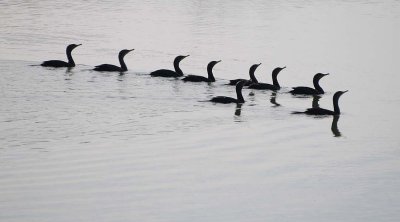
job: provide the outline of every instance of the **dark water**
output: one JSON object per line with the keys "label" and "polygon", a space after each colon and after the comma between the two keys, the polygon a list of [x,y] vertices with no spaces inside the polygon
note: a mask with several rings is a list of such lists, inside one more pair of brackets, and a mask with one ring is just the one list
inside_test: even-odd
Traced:
{"label": "dark water", "polygon": [[[398,134],[400,97],[398,69],[400,1],[284,1],[95,1],[68,1],[0,1],[0,114],[0,221],[286,221],[398,221],[400,205],[400,140]],[[230,79],[247,77],[249,65],[261,63],[256,75],[261,82],[271,82],[270,72],[277,66],[288,66],[278,77],[283,88],[279,93],[244,90],[245,104],[241,107],[198,102],[218,95],[235,96],[234,88],[223,85]],[[318,72],[330,72],[320,83],[327,92],[319,101],[321,107],[332,109],[332,95],[337,90],[350,90],[339,100],[343,115],[337,120],[331,117],[317,118],[289,114],[312,106],[312,98],[297,98],[287,93],[291,86],[311,85],[312,76]],[[151,78],[146,73],[159,68],[172,68],[172,59],[179,54],[191,54],[181,64],[185,73],[206,75],[205,65],[212,60],[223,60],[215,68],[216,84],[185,83],[174,80]],[[116,53],[122,48],[136,48],[125,59],[130,70],[124,76],[89,71],[93,66],[102,63],[117,63]],[[73,54],[78,66],[71,70],[31,66],[49,59],[65,59],[65,46],[70,43],[83,43]]]}

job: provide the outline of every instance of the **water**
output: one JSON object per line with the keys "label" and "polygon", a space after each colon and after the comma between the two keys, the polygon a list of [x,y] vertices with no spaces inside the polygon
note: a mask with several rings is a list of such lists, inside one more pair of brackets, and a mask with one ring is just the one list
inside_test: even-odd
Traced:
{"label": "water", "polygon": [[[398,221],[400,214],[400,140],[398,135],[400,94],[398,78],[400,2],[396,1],[183,1],[58,1],[0,1],[0,97],[0,221],[293,221]],[[278,77],[283,88],[279,93],[244,90],[246,102],[242,107],[198,102],[219,95],[234,96],[234,88],[223,85],[230,79],[246,77],[251,64],[261,63],[256,75],[261,82],[271,82],[270,72],[277,66],[288,66]],[[312,75],[318,72],[332,73],[320,82],[327,92],[319,101],[321,107],[332,109],[332,95],[337,90],[349,90],[340,100],[342,114],[332,131],[332,117],[317,118],[289,114],[311,107],[312,99],[295,97],[287,93],[291,86],[311,85]],[[191,54],[180,64],[185,73],[206,75],[205,66],[210,60],[223,60],[213,69],[218,82],[211,84],[184,83],[180,81],[148,77],[148,72],[161,68],[172,68],[172,59],[179,54]],[[129,70],[124,76],[89,71],[93,66],[102,63],[117,63],[116,53],[122,48],[136,48],[126,59]],[[50,59],[65,59],[65,46],[70,43],[83,43],[73,53],[77,66],[70,70],[31,66]]]}

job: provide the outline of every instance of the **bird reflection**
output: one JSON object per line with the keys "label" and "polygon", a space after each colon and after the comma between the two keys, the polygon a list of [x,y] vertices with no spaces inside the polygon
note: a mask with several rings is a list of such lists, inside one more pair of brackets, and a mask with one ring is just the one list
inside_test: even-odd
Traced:
{"label": "bird reflection", "polygon": [[[331,130],[335,138],[336,137],[341,137],[341,132],[339,131],[337,123],[338,123],[340,116],[341,115],[333,115],[332,125],[331,126]],[[318,95],[313,95],[312,108],[320,108],[319,105],[319,99],[322,97]]]}
{"label": "bird reflection", "polygon": [[331,130],[334,135],[334,137],[341,137],[341,133],[338,128],[338,124],[337,126],[340,116],[341,115],[334,115],[333,118],[331,128]]}
{"label": "bird reflection", "polygon": [[66,72],[66,74],[71,73],[72,67],[67,67]]}
{"label": "bird reflection", "polygon": [[124,72],[120,72],[118,76],[117,77],[117,81],[123,81],[125,77],[125,76]]}
{"label": "bird reflection", "polygon": [[322,97],[318,95],[317,95],[313,95],[312,108],[319,108],[319,99]]}
{"label": "bird reflection", "polygon": [[66,76],[64,80],[71,80],[71,78],[69,78],[73,75],[72,68],[73,67],[67,67],[66,71],[65,72],[65,76]]}
{"label": "bird reflection", "polygon": [[270,102],[275,105],[272,107],[276,107],[281,106],[280,104],[276,102],[276,98],[277,94],[275,91],[271,93]]}
{"label": "bird reflection", "polygon": [[236,105],[235,112],[235,116],[240,116],[241,114],[241,110],[242,104],[241,103],[237,103]]}
{"label": "bird reflection", "polygon": [[255,93],[252,91],[250,91],[248,95],[248,100],[254,102],[255,100]]}

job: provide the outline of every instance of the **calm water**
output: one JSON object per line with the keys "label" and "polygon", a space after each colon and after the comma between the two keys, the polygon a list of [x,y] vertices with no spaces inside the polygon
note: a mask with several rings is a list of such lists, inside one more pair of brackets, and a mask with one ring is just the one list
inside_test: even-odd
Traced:
{"label": "calm water", "polygon": [[[398,221],[400,217],[400,141],[398,129],[400,123],[399,56],[400,1],[184,1],[180,0],[168,1],[28,1],[0,1],[0,221],[248,221]],[[234,88],[224,85],[228,79],[247,77],[249,65],[261,63],[256,75],[261,82],[271,82],[270,72],[277,66],[288,66],[278,77],[283,88],[278,94],[244,89],[246,103],[241,107],[198,102],[219,95],[234,96]],[[289,114],[311,107],[312,99],[295,97],[287,93],[291,86],[311,85],[312,76],[319,71],[332,73],[320,82],[327,92],[319,101],[321,107],[332,109],[332,94],[338,90],[350,90],[340,100],[342,114],[336,125],[332,117],[317,118]],[[206,75],[205,67],[210,60],[223,60],[214,69],[218,82],[211,84],[197,84],[159,78],[151,78],[146,74],[158,68],[172,68],[172,59],[179,54],[191,54],[180,64],[185,73]],[[89,71],[93,66],[102,63],[117,63],[116,53],[122,48],[136,48],[125,60],[130,70],[124,76]],[[83,43],[73,53],[78,66],[70,70],[33,66],[50,59],[65,59],[65,46],[70,43]]]}

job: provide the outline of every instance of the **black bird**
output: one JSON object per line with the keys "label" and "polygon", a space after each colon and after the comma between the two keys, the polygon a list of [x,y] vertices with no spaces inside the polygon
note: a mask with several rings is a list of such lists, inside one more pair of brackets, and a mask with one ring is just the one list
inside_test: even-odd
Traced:
{"label": "black bird", "polygon": [[81,45],[82,44],[71,44],[67,46],[66,51],[68,62],[63,61],[59,60],[54,60],[44,61],[41,65],[41,66],[48,67],[57,67],[55,68],[62,67],[75,67],[75,63],[73,59],[71,54],[72,50]]}
{"label": "black bird", "polygon": [[324,94],[324,91],[319,84],[320,79],[327,75],[329,75],[329,73],[326,74],[318,73],[314,75],[313,80],[313,84],[315,89],[308,87],[301,86],[299,87],[294,87],[292,88],[294,89],[289,92],[293,94],[298,94],[313,95]]}
{"label": "black bird", "polygon": [[222,61],[220,60],[218,61],[212,61],[208,63],[207,68],[208,78],[202,76],[194,75],[189,75],[183,78],[182,80],[186,82],[186,81],[193,82],[215,82],[215,80],[212,69],[218,63]]}
{"label": "black bird", "polygon": [[175,71],[172,70],[162,69],[151,72],[150,75],[154,77],[179,77],[183,76],[183,73],[179,66],[180,61],[189,56],[189,55],[184,56],[180,55],[181,56],[177,56],[174,60],[174,67]]}
{"label": "black bird", "polygon": [[287,67],[276,67],[272,72],[272,76],[273,84],[263,83],[252,83],[248,88],[252,89],[267,90],[278,90],[281,88],[277,79],[277,77],[280,72],[281,71]]}
{"label": "black bird", "polygon": [[338,102],[341,95],[347,92],[347,90],[345,91],[338,91],[334,94],[333,99],[333,103],[334,111],[329,110],[317,107],[310,108],[303,112],[293,112],[293,114],[298,114],[317,115],[340,115],[340,110]]}
{"label": "black bird", "polygon": [[238,104],[240,103],[244,103],[245,101],[242,94],[242,89],[245,84],[246,84],[247,80],[245,80],[238,82],[236,85],[236,89],[237,99],[231,97],[219,96],[213,98],[209,101],[216,103],[224,103],[222,104],[234,103]]}
{"label": "black bird", "polygon": [[124,49],[120,51],[118,56],[121,67],[110,64],[103,64],[95,66],[96,67],[92,70],[98,71],[117,72],[124,72],[128,70],[128,69],[124,61],[124,57],[130,52],[134,50],[134,49]]}
{"label": "black bird", "polygon": [[255,76],[255,71],[260,64],[261,66],[261,63],[257,64],[255,64],[251,66],[249,70],[250,80],[243,79],[239,79],[229,80],[231,81],[227,84],[230,85],[237,85],[237,83],[241,81],[245,81],[245,86],[247,86],[251,84],[252,83],[258,83],[258,81]]}

